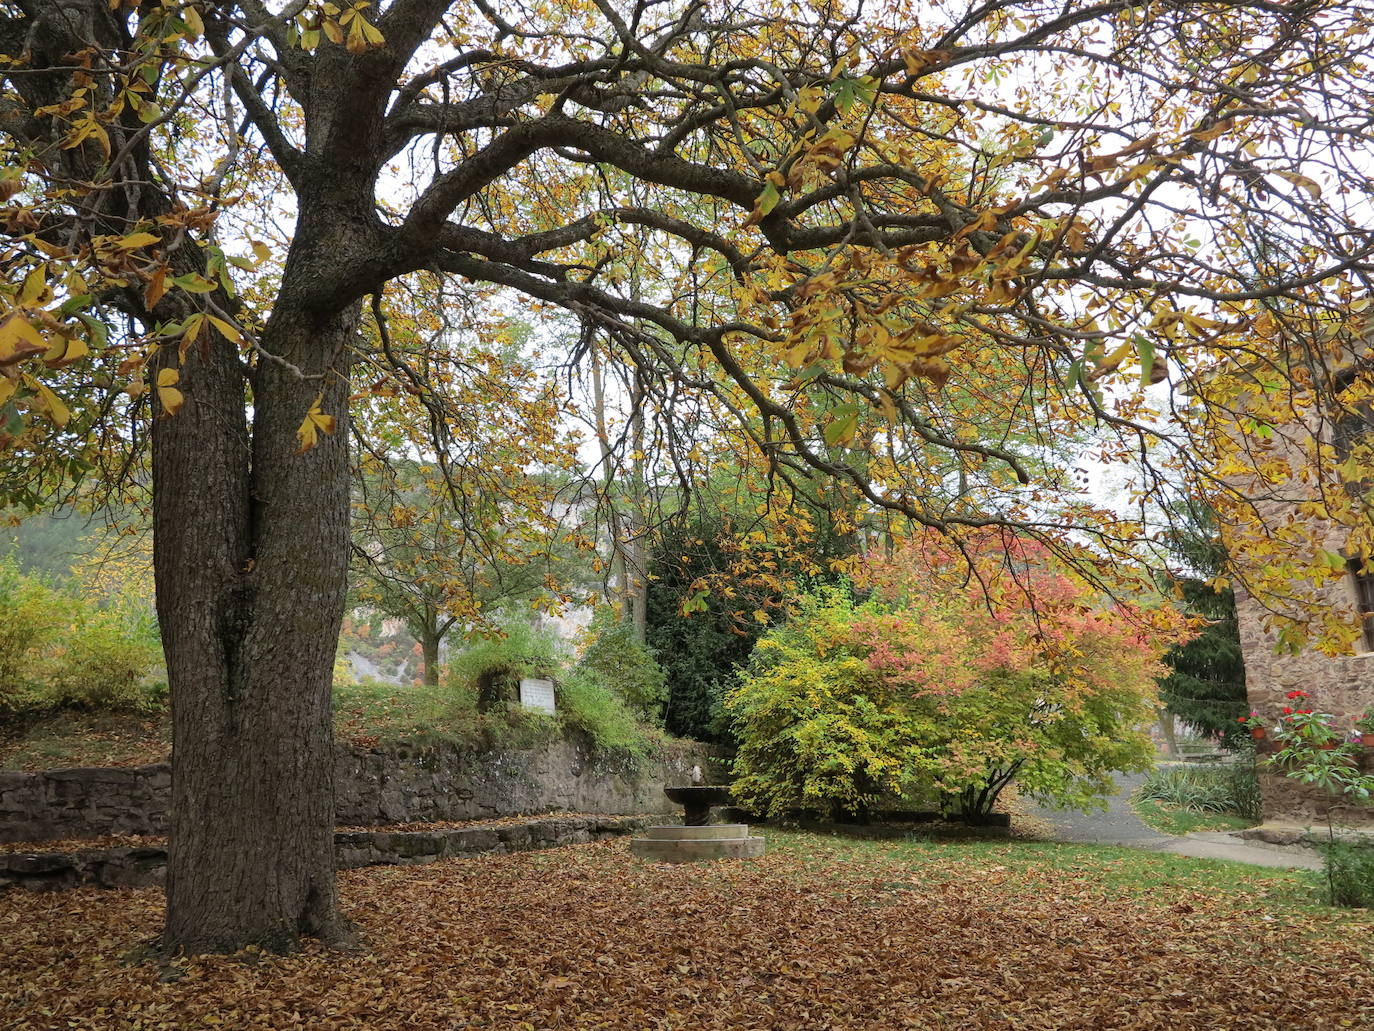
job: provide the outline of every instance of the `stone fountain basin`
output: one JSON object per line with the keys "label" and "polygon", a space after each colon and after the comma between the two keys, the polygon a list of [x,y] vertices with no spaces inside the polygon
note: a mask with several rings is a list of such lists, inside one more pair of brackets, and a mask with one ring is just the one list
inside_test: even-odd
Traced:
{"label": "stone fountain basin", "polygon": [[724,805],[730,803],[730,793],[727,787],[716,785],[694,785],[688,786],[664,787],[664,793],[669,800],[689,808],[704,808],[717,805]]}

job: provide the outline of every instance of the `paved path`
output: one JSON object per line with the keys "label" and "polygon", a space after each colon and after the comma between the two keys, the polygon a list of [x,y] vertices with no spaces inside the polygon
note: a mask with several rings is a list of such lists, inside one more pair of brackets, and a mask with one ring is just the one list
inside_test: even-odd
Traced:
{"label": "paved path", "polygon": [[1116,777],[1118,792],[1107,799],[1107,811],[1058,810],[1041,807],[1028,807],[1028,814],[1049,824],[1053,840],[1081,843],[1119,845],[1150,851],[1168,852],[1192,857],[1221,859],[1272,867],[1321,868],[1321,858],[1309,849],[1298,846],[1279,846],[1247,841],[1224,832],[1196,832],[1183,836],[1166,835],[1150,828],[1140,820],[1130,805],[1130,796],[1145,779],[1144,774],[1120,774]]}

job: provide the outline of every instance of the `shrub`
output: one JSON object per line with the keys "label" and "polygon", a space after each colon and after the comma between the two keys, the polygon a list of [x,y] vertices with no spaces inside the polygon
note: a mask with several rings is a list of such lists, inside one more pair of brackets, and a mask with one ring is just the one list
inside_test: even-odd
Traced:
{"label": "shrub", "polygon": [[651,651],[637,639],[633,625],[617,619],[610,612],[602,612],[591,625],[592,639],[581,659],[578,668],[585,675],[598,681],[624,702],[638,717],[654,723],[662,723],[666,693],[665,675]]}
{"label": "shrub", "polygon": [[733,791],[741,805],[773,816],[794,808],[829,810],[832,815],[861,815],[882,799],[923,789],[938,791],[947,810],[974,816],[990,811],[1000,792],[1015,779],[1023,790],[1056,804],[1086,806],[1110,788],[1112,771],[1148,768],[1153,749],[1141,728],[1153,717],[1158,655],[1164,645],[1143,630],[1139,613],[1093,607],[1091,592],[1054,573],[1044,556],[1023,548],[1012,584],[1001,574],[1011,566],[988,563],[972,588],[935,574],[920,583],[923,557],[908,554],[880,567],[874,596],[860,605],[847,590],[828,588],[800,598],[795,618],[762,637],[741,683],[727,701],[740,743]]}
{"label": "shrub", "polygon": [[85,604],[76,608],[62,647],[53,654],[44,694],[57,706],[91,709],[124,708],[160,709],[158,692],[146,683],[148,676],[162,657],[155,618],[145,605],[134,599],[116,598],[102,607]]}
{"label": "shrub", "polygon": [[160,709],[165,706],[165,687],[147,680],[162,656],[154,616],[139,599],[115,597],[100,604],[60,590],[38,576],[21,574],[13,559],[0,560],[0,713],[39,712],[63,707]]}
{"label": "shrub", "polygon": [[559,717],[564,727],[585,734],[595,749],[640,758],[647,753],[649,737],[630,709],[589,670],[579,667],[570,672],[560,683],[559,700]]}
{"label": "shrub", "polygon": [[1374,845],[1354,843],[1336,837],[1316,845],[1323,858],[1327,889],[1327,901],[1330,905],[1355,908],[1374,908]]}
{"label": "shrub", "polygon": [[[647,751],[648,736],[622,698],[605,685],[603,674],[584,663],[564,673],[566,653],[561,642],[552,633],[535,630],[521,618],[501,623],[497,634],[480,637],[448,664],[445,679],[447,718],[454,734],[490,748],[528,748],[553,736],[561,728],[584,733],[595,749],[641,756]],[[523,676],[555,680],[557,716],[513,706],[490,704],[494,697]]]}
{"label": "shrub", "polygon": [[19,711],[36,705],[44,676],[43,648],[65,622],[66,615],[61,594],[40,577],[22,574],[14,557],[10,555],[0,559],[0,713]]}
{"label": "shrub", "polygon": [[505,708],[497,703],[523,678],[553,678],[563,666],[565,657],[561,642],[550,632],[537,630],[519,617],[502,620],[490,632],[474,637],[447,665],[443,681],[451,692],[470,694],[480,711]]}
{"label": "shrub", "polygon": [[1231,813],[1247,819],[1258,820],[1262,818],[1258,778],[1252,761],[1184,766],[1162,766],[1151,772],[1138,792],[1140,798],[1163,803],[1179,809],[1202,813]]}

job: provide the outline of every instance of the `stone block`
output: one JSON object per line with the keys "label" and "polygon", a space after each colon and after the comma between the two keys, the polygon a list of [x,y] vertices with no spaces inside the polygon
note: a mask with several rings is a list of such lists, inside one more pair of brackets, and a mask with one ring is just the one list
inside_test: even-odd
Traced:
{"label": "stone block", "polygon": [[532,844],[532,837],[530,829],[527,825],[511,825],[497,828],[498,839],[511,851],[521,850],[530,848]]}
{"label": "stone block", "polygon": [[644,838],[633,838],[630,844],[631,852],[642,860],[673,863],[725,859],[757,858],[765,853],[765,839],[758,836],[733,838],[705,838],[697,840],[675,840]]}
{"label": "stone block", "polygon": [[499,851],[501,844],[500,838],[495,830],[482,828],[458,829],[450,832],[449,847],[454,853],[478,853]]}
{"label": "stone block", "polygon": [[699,840],[717,838],[740,838],[748,836],[749,826],[742,824],[713,824],[691,827],[674,825],[649,827],[644,830],[644,838],[660,840]]}

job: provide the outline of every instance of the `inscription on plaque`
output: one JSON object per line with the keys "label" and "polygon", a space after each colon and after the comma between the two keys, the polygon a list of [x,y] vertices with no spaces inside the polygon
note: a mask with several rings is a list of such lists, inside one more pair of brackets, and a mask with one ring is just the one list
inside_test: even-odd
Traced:
{"label": "inscription on plaque", "polygon": [[552,714],[556,712],[554,684],[548,679],[524,678],[519,681],[519,701],[522,706]]}

